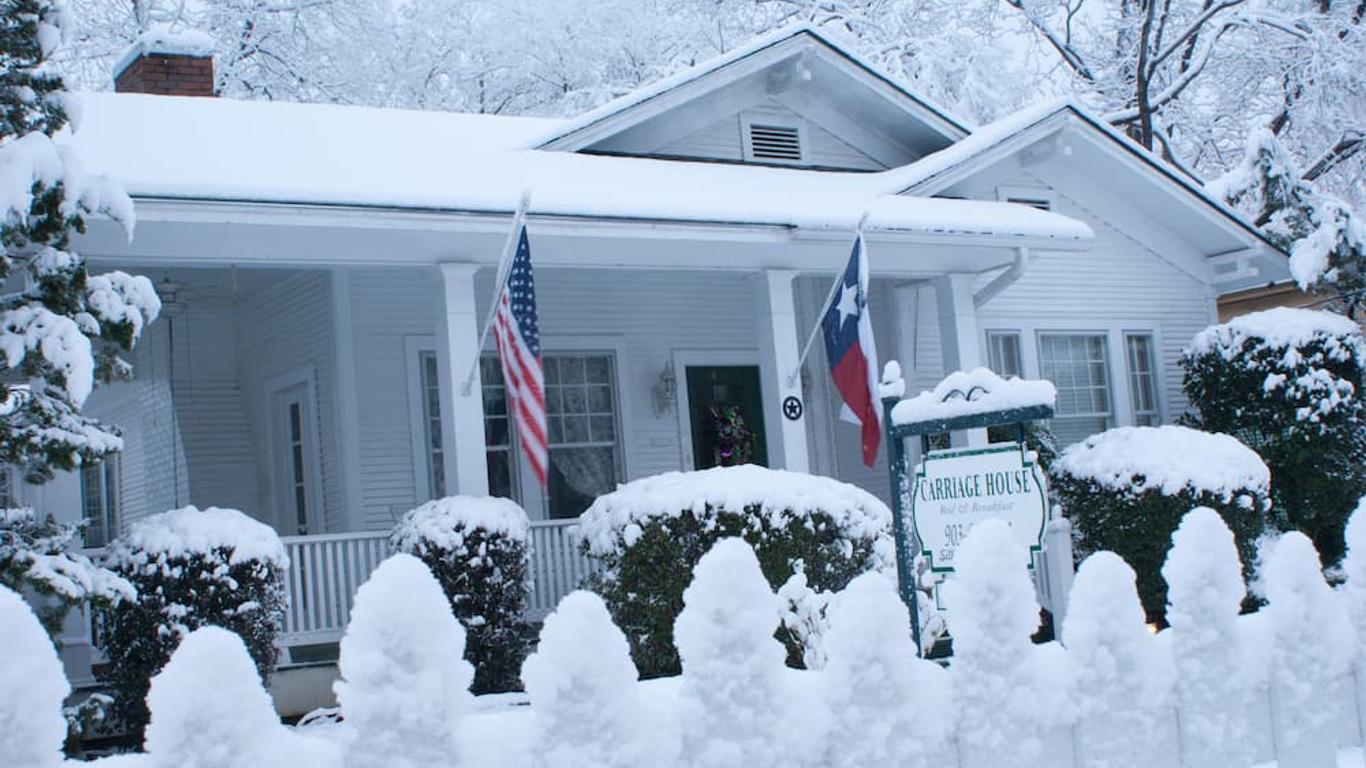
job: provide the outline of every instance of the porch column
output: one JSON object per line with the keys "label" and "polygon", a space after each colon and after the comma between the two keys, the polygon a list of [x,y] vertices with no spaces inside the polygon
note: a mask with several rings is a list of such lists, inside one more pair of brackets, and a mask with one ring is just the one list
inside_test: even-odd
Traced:
{"label": "porch column", "polygon": [[[945,375],[958,371],[971,370],[984,364],[980,341],[973,297],[976,277],[969,273],[952,273],[936,278],[934,282]],[[956,433],[952,436],[952,446],[985,446],[987,442],[986,430],[969,430],[966,434]]]}
{"label": "porch column", "polygon": [[[802,340],[799,336],[792,283],[798,274],[795,270],[766,270],[756,278],[758,336],[760,344],[761,376],[765,425],[768,438],[769,463],[773,467],[799,472],[810,472],[810,462],[806,431],[806,411],[809,405],[803,401],[800,375],[789,385],[790,373],[796,369]],[[795,419],[788,417],[797,411],[783,406],[789,397],[801,404],[800,413]]]}
{"label": "porch column", "polygon": [[444,263],[439,265],[442,293],[441,314],[439,318],[437,353],[442,399],[441,430],[446,493],[481,496],[488,494],[488,484],[481,384],[477,367],[471,387],[465,393],[464,386],[471,367],[478,358],[479,324],[473,279],[479,267],[467,264]]}

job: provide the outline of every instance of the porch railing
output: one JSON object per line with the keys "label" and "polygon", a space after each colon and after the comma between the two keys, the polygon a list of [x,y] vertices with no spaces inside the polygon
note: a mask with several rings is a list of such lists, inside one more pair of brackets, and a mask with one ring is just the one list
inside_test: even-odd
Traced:
{"label": "porch railing", "polygon": [[[282,537],[291,563],[285,580],[288,602],[281,644],[293,646],[337,641],[348,624],[355,591],[388,555],[388,530],[351,533]],[[590,572],[589,564],[578,551],[572,533],[576,520],[533,521],[531,528],[532,551],[530,565],[533,587],[528,603],[527,618],[534,621],[545,617],[564,595],[575,589]]]}

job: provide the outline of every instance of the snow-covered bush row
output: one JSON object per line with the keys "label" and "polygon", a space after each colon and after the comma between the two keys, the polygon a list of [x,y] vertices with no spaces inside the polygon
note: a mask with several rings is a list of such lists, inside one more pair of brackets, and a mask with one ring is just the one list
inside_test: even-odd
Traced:
{"label": "snow-covered bush row", "polygon": [[591,588],[603,597],[616,623],[627,636],[637,667],[645,678],[677,674],[681,665],[673,640],[674,625],[682,610],[684,590],[701,557],[723,538],[741,537],[753,548],[770,588],[777,589],[799,572],[805,584],[791,584],[785,595],[790,599],[792,623],[783,625],[789,663],[802,664],[809,646],[818,657],[819,633],[824,624],[811,609],[819,610],[822,594],[842,589],[858,574],[892,565],[891,512],[879,499],[856,487],[829,478],[744,465],[689,472],[671,472],[633,481],[597,499],[581,518],[582,548],[598,565]]}
{"label": "snow-covered bush row", "polygon": [[1100,551],[1113,551],[1136,571],[1139,594],[1149,621],[1164,625],[1168,585],[1160,573],[1172,535],[1185,514],[1195,506],[1214,509],[1234,532],[1246,575],[1251,579],[1256,557],[1256,543],[1264,531],[1270,491],[1270,472],[1257,453],[1229,435],[1208,433],[1182,426],[1113,428],[1068,447],[1050,469],[1051,487],[1075,531],[1075,551],[1079,559]]}
{"label": "snow-covered bush row", "polygon": [[1343,528],[1356,500],[1366,493],[1366,433],[1360,429],[1366,410],[1361,390],[1366,369],[1366,340],[1355,321],[1332,312],[1290,308],[1277,308],[1243,315],[1198,333],[1182,356],[1183,390],[1198,413],[1192,424],[1208,431],[1233,435],[1259,454],[1271,472],[1271,525],[1278,530],[1299,530],[1310,536],[1326,564],[1335,564],[1343,557]]}
{"label": "snow-covered bush row", "polygon": [[[960,569],[945,586],[957,653],[948,670],[916,657],[894,583],[880,572],[861,575],[837,595],[830,610],[824,670],[788,669],[775,631],[781,610],[752,549],[738,538],[723,539],[699,560],[675,629],[683,668],[678,678],[638,681],[625,638],[596,594],[573,592],[546,621],[539,648],[521,670],[530,707],[494,706],[467,693],[474,671],[460,656],[465,638],[436,579],[418,559],[400,554],[386,560],[361,589],[341,652],[340,723],[323,728],[285,729],[275,719],[242,642],[226,631],[205,627],[189,634],[151,686],[145,753],[110,761],[108,767],[189,765],[207,768],[356,768],[497,765],[515,768],[770,766],[962,765],[971,768],[1065,764],[1085,768],[1137,768],[1149,764],[1241,768],[1275,757],[1280,768],[1329,766],[1342,737],[1339,718],[1357,711],[1348,699],[1331,695],[1362,660],[1355,625],[1366,620],[1360,584],[1335,595],[1322,576],[1314,548],[1301,533],[1286,534],[1273,546],[1264,572],[1270,604],[1261,614],[1238,616],[1244,590],[1233,534],[1214,510],[1196,508],[1175,531],[1164,573],[1169,580],[1171,628],[1155,636],[1145,627],[1132,569],[1111,552],[1094,554],[1079,569],[1060,643],[1030,644],[1039,613],[1025,569],[1026,553],[1003,522],[976,525],[960,549]],[[7,664],[0,672],[0,764],[40,768],[60,764],[61,699],[68,689],[50,644],[17,595],[0,589],[0,620],[17,630],[0,635]],[[1347,569],[1354,577],[1366,572],[1365,511],[1353,523]],[[1253,715],[1273,712],[1274,754],[1257,754]]]}
{"label": "snow-covered bush row", "polygon": [[480,694],[518,689],[518,672],[526,653],[528,631],[523,616],[531,586],[529,520],[522,508],[506,498],[455,496],[430,501],[406,513],[391,533],[390,549],[419,558],[437,578],[449,602],[450,608],[466,631],[465,656],[474,666],[474,691]]}
{"label": "snow-covered bush row", "polygon": [[213,625],[229,629],[241,637],[262,680],[268,679],[276,663],[275,639],[282,625],[285,605],[284,573],[289,565],[284,547],[275,530],[233,509],[188,507],[140,519],[106,548],[106,565],[136,587],[137,599],[121,601],[99,612],[100,630],[96,638],[109,661],[104,678],[115,696],[114,713],[121,723],[139,734],[147,721],[146,698],[149,680],[161,670],[183,639],[197,628]]}

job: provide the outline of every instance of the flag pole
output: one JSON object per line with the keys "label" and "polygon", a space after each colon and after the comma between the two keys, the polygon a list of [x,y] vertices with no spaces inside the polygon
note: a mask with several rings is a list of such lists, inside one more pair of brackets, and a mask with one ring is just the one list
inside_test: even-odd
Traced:
{"label": "flag pole", "polygon": [[474,358],[461,390],[462,396],[469,396],[478,370],[483,348],[495,317],[506,278],[507,265],[518,244],[520,231],[528,210],[532,191],[528,188],[523,190],[517,207],[514,212],[509,231],[502,250],[494,283],[494,296],[483,324],[478,343],[475,349]]}
{"label": "flag pole", "polygon": [[[787,384],[789,388],[794,387],[800,375],[800,371],[808,354],[818,335],[822,325],[825,313],[837,292],[843,283],[843,273],[837,270],[836,276],[826,297],[821,306],[820,312],[797,361],[796,365],[787,377]],[[855,228],[856,241],[862,240],[866,223],[872,211],[865,211]]]}

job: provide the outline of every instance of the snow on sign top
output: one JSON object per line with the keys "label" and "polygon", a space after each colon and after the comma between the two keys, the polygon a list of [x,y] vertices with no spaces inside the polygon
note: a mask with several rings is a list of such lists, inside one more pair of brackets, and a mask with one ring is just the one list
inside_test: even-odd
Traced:
{"label": "snow on sign top", "polygon": [[1208,327],[1195,336],[1186,354],[1193,356],[1210,354],[1216,351],[1229,361],[1239,354],[1247,340],[1255,340],[1259,348],[1276,350],[1302,346],[1316,339],[1326,342],[1330,352],[1338,352],[1344,355],[1366,356],[1360,327],[1349,318],[1329,311],[1298,308],[1279,307],[1237,316],[1225,323]]}
{"label": "snow on sign top", "polygon": [[1157,427],[1124,427],[1107,430],[1065,449],[1054,467],[1065,474],[1089,479],[1108,490],[1144,492],[1155,489],[1164,495],[1173,496],[1187,490],[1212,494],[1226,501],[1249,488],[1265,495],[1270,485],[1269,470],[1256,453],[1235,438],[1225,434],[1209,433],[1181,426],[1168,425]]}
{"label": "snow on sign top", "polygon": [[288,567],[288,560],[283,543],[272,528],[236,510],[212,507],[201,510],[193,506],[186,507],[150,516],[134,522],[126,534],[110,544],[107,557],[115,563],[134,564],[134,558],[148,555],[173,558],[210,554],[217,550],[231,551],[229,563],[233,565],[249,561],[262,561],[283,569]]}
{"label": "snow on sign top", "polygon": [[875,538],[890,532],[891,512],[880,500],[860,488],[825,477],[748,465],[742,465],[687,472],[669,472],[621,484],[615,492],[598,497],[580,519],[579,534],[595,555],[616,551],[617,533],[639,528],[653,519],[679,516],[688,511],[700,519],[719,510],[737,512],[758,505],[761,514],[789,511],[798,517],[821,511],[829,514],[844,533],[861,538]]}
{"label": "snow on sign top", "polygon": [[[59,141],[76,147],[90,166],[121,180],[131,196],[278,203],[376,206],[502,214],[513,210],[526,188],[534,190],[536,215],[768,225],[821,230],[852,229],[865,213],[869,230],[1037,238],[1066,243],[1088,242],[1094,235],[1086,224],[1062,215],[1011,203],[890,196],[885,173],[838,172],[599,155],[530,149],[552,120],[328,105],[154,96],[139,94],[83,94],[84,116],[79,132],[62,134]],[[356,136],[376,137],[359,149]]]}
{"label": "snow on sign top", "polygon": [[1044,380],[1028,380],[1015,377],[1004,379],[986,368],[978,368],[968,372],[958,371],[949,375],[932,390],[922,392],[914,398],[903,400],[894,406],[891,413],[892,422],[897,425],[946,420],[959,417],[1039,406],[1054,406],[1056,399],[1056,389],[1052,383]]}

